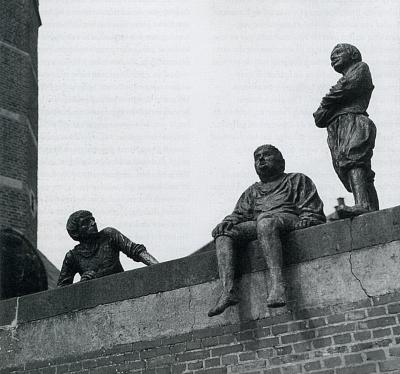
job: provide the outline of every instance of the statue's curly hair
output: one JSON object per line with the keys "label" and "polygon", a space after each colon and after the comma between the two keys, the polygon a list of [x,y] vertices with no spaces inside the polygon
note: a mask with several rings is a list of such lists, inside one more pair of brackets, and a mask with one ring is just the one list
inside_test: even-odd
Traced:
{"label": "statue's curly hair", "polygon": [[78,210],[70,215],[67,221],[66,228],[68,233],[73,240],[78,241],[79,241],[79,223],[80,219],[85,217],[92,216],[92,212],[85,210]]}
{"label": "statue's curly hair", "polygon": [[341,44],[337,44],[333,49],[333,51],[337,48],[341,48],[345,50],[352,56],[352,60],[356,62],[358,62],[362,61],[362,57],[360,52],[356,46],[346,43],[339,43]]}
{"label": "statue's curly hair", "polygon": [[262,150],[266,150],[276,155],[280,159],[279,162],[279,171],[283,173],[285,169],[285,160],[282,155],[282,154],[279,150],[279,149],[274,146],[270,144],[265,144],[258,147],[257,148],[254,152],[254,156],[258,151]]}

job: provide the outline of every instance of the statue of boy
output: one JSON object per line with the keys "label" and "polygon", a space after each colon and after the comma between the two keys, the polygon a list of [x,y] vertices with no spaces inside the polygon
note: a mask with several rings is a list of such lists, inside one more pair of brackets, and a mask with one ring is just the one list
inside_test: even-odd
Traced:
{"label": "statue of boy", "polygon": [[328,136],[328,141],[334,168],[339,178],[347,190],[353,193],[355,203],[354,207],[339,206],[337,211],[340,218],[353,217],[371,211],[379,210],[378,196],[374,186],[374,178],[375,174],[371,169],[371,160],[375,144],[376,128],[366,111],[368,107],[371,95],[374,87],[368,65],[362,61],[361,53],[355,46],[348,44],[338,44],[333,50],[330,57],[332,68],[343,76],[338,81],[323,98],[318,110],[313,114],[316,126],[322,128],[327,128]]}
{"label": "statue of boy", "polygon": [[272,284],[267,301],[269,307],[280,307],[286,304],[285,286],[282,275],[282,251],[281,236],[290,231],[324,223],[326,219],[323,210],[323,204],[312,181],[305,175],[298,173],[284,173],[285,167],[285,161],[280,151],[272,145],[262,145],[256,149],[254,153],[255,169],[261,181],[250,186],[241,196],[232,214],[228,216],[216,226],[212,233],[215,241],[220,278],[222,282],[223,290],[216,304],[208,313],[210,317],[222,313],[226,308],[239,302],[234,285],[234,257],[233,252],[235,245],[258,239],[269,269]]}
{"label": "statue of boy", "polygon": [[117,230],[113,228],[105,228],[99,232],[94,218],[91,212],[83,210],[79,210],[70,215],[66,227],[69,234],[73,240],[79,241],[78,245],[67,253],[64,260],[58,282],[58,286],[72,285],[75,274],[79,273],[81,277],[81,281],[85,281],[124,271],[119,260],[119,252],[121,251],[134,260],[150,266],[159,263],[153,256],[148,253],[144,245],[140,244],[135,244]]}

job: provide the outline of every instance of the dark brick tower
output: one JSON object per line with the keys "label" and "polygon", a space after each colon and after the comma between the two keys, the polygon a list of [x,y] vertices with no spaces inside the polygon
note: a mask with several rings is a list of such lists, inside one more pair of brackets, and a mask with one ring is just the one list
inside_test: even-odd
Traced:
{"label": "dark brick tower", "polygon": [[37,0],[0,0],[0,299],[26,294],[47,289],[47,281],[45,268],[37,250],[37,180],[38,158],[38,82],[37,51],[38,29],[41,24]]}
{"label": "dark brick tower", "polygon": [[10,227],[18,231],[36,248],[37,242],[37,177],[38,155],[38,105],[37,52],[38,29],[41,24],[37,0],[0,0],[0,228]]}

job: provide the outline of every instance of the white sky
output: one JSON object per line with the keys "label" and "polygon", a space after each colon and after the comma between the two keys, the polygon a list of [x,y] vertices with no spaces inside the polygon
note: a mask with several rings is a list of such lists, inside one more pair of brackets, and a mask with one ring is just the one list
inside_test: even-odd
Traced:
{"label": "white sky", "polygon": [[[66,233],[65,224],[69,214],[80,208],[93,211],[100,228],[113,226],[138,243],[144,243],[153,255],[164,261],[188,255],[211,240],[210,232],[223,217],[231,212],[242,191],[258,179],[253,167],[252,153],[259,144],[270,143],[280,148],[286,160],[287,172],[303,172],[313,179],[325,204],[325,214],[331,213],[337,197],[344,196],[349,204],[354,202],[334,174],[326,141],[326,130],[316,128],[312,116],[322,97],[340,76],[331,69],[329,58],[332,49],[339,41],[357,45],[370,67],[375,87],[368,111],[378,130],[373,166],[376,173],[376,184],[382,208],[397,205],[400,165],[399,138],[400,99],[400,56],[399,33],[400,5],[397,0],[360,1],[298,0],[273,2],[269,0],[111,0],[40,0],[40,10],[43,24],[39,35],[39,248],[59,269],[66,252],[76,244]],[[128,269],[139,266],[125,257],[122,264]]]}

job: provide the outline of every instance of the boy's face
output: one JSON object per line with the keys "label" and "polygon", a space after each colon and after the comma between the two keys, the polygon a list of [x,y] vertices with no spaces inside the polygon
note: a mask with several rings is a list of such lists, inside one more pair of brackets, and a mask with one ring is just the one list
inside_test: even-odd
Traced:
{"label": "boy's face", "polygon": [[277,153],[267,148],[262,148],[255,152],[254,157],[254,163],[257,174],[261,177],[262,176],[268,177],[279,173],[279,169],[281,158]]}
{"label": "boy's face", "polygon": [[340,46],[336,46],[333,50],[330,57],[331,61],[331,65],[336,72],[341,73],[349,66],[351,65],[352,61],[352,56],[350,52],[346,49]]}
{"label": "boy's face", "polygon": [[79,229],[79,234],[80,238],[86,238],[91,235],[98,233],[97,224],[96,226],[95,218],[91,215],[90,215],[80,218]]}

